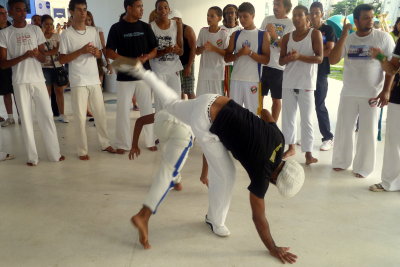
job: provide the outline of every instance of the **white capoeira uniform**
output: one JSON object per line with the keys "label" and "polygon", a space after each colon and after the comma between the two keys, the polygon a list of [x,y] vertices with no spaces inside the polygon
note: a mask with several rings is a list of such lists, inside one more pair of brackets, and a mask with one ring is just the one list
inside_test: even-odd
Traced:
{"label": "white capoeira uniform", "polygon": [[158,79],[156,75],[150,71],[146,71],[142,78],[149,84],[163,105],[166,111],[184,123],[190,126],[207,160],[209,167],[209,206],[206,218],[216,226],[224,226],[230,203],[233,187],[235,180],[235,166],[232,157],[216,135],[212,134],[209,130],[211,126],[211,122],[209,110],[214,101],[219,95],[206,94],[190,101],[181,101],[179,95]]}
{"label": "white capoeira uniform", "polygon": [[[151,59],[150,62],[151,69],[157,74],[158,78],[163,81],[179,95],[181,94],[181,83],[179,71],[183,70],[183,67],[178,55],[176,54],[170,53],[157,58]],[[175,46],[177,43],[177,25],[175,20],[170,20],[170,28],[163,30],[158,27],[155,21],[150,24],[153,31],[158,41],[158,50],[162,50],[168,47]],[[155,109],[156,113],[162,109],[163,103],[159,99],[157,94],[154,94],[154,99]]]}
{"label": "white capoeira uniform", "polygon": [[193,146],[193,137],[191,128],[174,117],[164,110],[161,110],[155,114],[154,128],[156,136],[159,138],[161,151],[162,154],[161,165],[154,177],[150,190],[144,202],[144,206],[148,207],[155,215],[158,207],[166,196],[170,189],[174,187],[174,185],[180,182],[181,178],[180,172],[184,165],[188,156],[190,148]]}
{"label": "white capoeira uniform", "polygon": [[[108,137],[107,124],[107,120],[99,75],[96,58],[90,54],[84,54],[69,62],[69,77],[71,89],[72,106],[74,113],[74,124],[76,129],[77,141],[77,151],[78,156],[83,156],[88,155],[88,148],[86,130],[86,113],[89,102],[96,124],[98,139],[103,150],[110,146],[110,141]],[[69,54],[74,52],[91,42],[97,49],[102,49],[100,39],[96,28],[87,26],[85,31],[80,32],[71,27],[61,33],[60,50],[60,54]]]}
{"label": "white capoeira uniform", "polygon": [[[376,30],[373,30],[368,36],[360,37],[355,33],[350,34],[345,41],[345,46],[343,50],[344,64],[343,86],[338,111],[335,135],[335,144],[333,149],[332,164],[332,168],[348,169],[353,162],[353,172],[366,177],[374,171],[376,157],[378,114],[379,108],[369,106],[369,99],[374,98],[381,92],[384,84],[384,72],[378,60],[371,58],[369,51],[371,47],[380,47],[386,55],[391,55],[394,49],[394,41],[388,33]],[[353,161],[354,131],[357,119],[359,117],[359,128],[355,154]]]}
{"label": "white capoeira uniform", "polygon": [[[247,109],[256,114],[259,107],[260,83],[260,77],[261,65],[255,61],[248,55],[237,58],[234,62],[233,69],[231,74],[230,93],[230,98],[240,105],[244,105]],[[239,34],[235,42],[235,48],[234,52],[237,53],[244,45],[249,46],[253,53],[258,53],[261,51],[263,36],[263,31],[256,29],[252,30],[241,30],[235,33],[235,36]]]}
{"label": "white capoeira uniform", "polygon": [[[318,65],[316,64],[310,64],[297,60],[286,65],[283,73],[282,96],[282,131],[284,135],[286,144],[296,144],[296,117],[297,109],[299,106],[301,119],[301,144],[302,152],[311,152],[313,148],[313,140],[314,138],[312,120],[312,115],[314,111],[314,91],[316,88],[316,84]],[[295,50],[300,54],[310,56],[314,56],[315,54],[312,45],[312,35],[313,29],[310,29],[306,37],[302,40],[298,42],[293,41],[293,33],[289,33],[289,40],[287,46],[287,52]]]}
{"label": "white capoeira uniform", "polygon": [[[132,143],[131,125],[130,118],[130,108],[132,105],[132,97],[135,96],[140,106],[140,116],[144,116],[153,113],[153,110],[151,98],[151,88],[144,82],[139,80],[137,81],[117,81],[117,101],[116,124],[116,149],[123,149],[129,151]],[[151,147],[155,145],[155,140],[153,130],[153,125],[145,125],[143,129],[146,147]]]}
{"label": "white capoeira uniform", "polygon": [[[48,159],[55,162],[59,160],[61,156],[60,151],[56,128],[54,123],[51,105],[43,73],[40,62],[34,58],[28,58],[12,67],[13,77],[12,76],[15,99],[20,112],[22,127],[22,135],[27,153],[28,161],[26,162],[37,165],[39,160],[35,142],[32,110],[34,101],[36,109],[38,125],[41,131]],[[37,49],[39,45],[45,44],[46,40],[41,29],[34,25],[27,25],[23,28],[16,28],[12,26],[0,31],[0,46],[7,49],[7,56],[9,60],[23,55],[29,50]]]}

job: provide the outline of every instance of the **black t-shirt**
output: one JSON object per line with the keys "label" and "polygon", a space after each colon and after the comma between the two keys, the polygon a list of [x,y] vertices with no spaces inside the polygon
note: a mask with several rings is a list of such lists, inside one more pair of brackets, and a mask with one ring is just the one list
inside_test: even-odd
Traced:
{"label": "black t-shirt", "polygon": [[[337,40],[334,30],[331,25],[322,24],[322,25],[319,29],[319,30],[322,34],[323,43],[324,45],[328,42],[336,42]],[[318,75],[326,75],[330,74],[330,65],[328,57],[324,57],[323,61],[320,65],[319,63],[318,71]]]}
{"label": "black t-shirt", "polygon": [[[398,73],[397,73],[394,80],[394,86],[392,91],[391,94],[389,102],[392,103],[396,104],[400,104],[400,77]],[[393,55],[398,58],[400,61],[400,43],[398,42],[397,41],[396,46]]]}
{"label": "black t-shirt", "polygon": [[[190,56],[190,48],[188,39],[183,36],[183,39],[184,52],[182,56],[180,56],[180,60],[183,66],[186,66],[184,65],[188,64]],[[183,24],[183,34],[184,36],[185,31],[187,27],[187,25]]]}
{"label": "black t-shirt", "polygon": [[[139,20],[139,21],[132,23],[123,20],[113,24],[110,30],[108,36],[106,48],[111,49],[115,51],[122,56],[136,58],[148,53],[158,46],[156,37],[155,37],[154,33],[149,24],[146,23]],[[117,81],[134,81],[138,79],[130,76],[123,73],[117,73]],[[146,69],[150,69],[149,61],[143,64]]]}
{"label": "black t-shirt", "polygon": [[216,134],[223,144],[242,165],[246,170],[251,181],[248,187],[249,191],[260,198],[264,198],[266,192],[268,188],[271,175],[274,170],[278,167],[282,160],[284,145],[284,137],[278,128],[275,123],[267,123],[248,110],[242,107],[232,100],[221,109],[211,127],[210,132]]}

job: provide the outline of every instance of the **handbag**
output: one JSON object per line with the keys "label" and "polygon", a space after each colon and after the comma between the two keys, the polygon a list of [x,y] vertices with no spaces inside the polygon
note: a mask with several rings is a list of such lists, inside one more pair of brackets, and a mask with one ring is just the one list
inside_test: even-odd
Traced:
{"label": "handbag", "polygon": [[[61,86],[65,86],[69,84],[69,80],[67,71],[65,70],[64,66],[58,67],[56,67],[53,57],[54,56],[50,56],[54,69],[54,70],[56,77],[56,84],[61,87]],[[47,45],[48,50],[51,50],[47,41],[46,43],[46,47]]]}

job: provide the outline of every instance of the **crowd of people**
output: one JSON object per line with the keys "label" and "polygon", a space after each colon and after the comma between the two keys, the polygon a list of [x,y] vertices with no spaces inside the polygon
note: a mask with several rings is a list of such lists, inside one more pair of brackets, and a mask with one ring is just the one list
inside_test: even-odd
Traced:
{"label": "crowd of people", "polygon": [[[3,96],[8,117],[0,125],[6,127],[15,124],[12,104],[14,95],[29,167],[39,163],[33,128],[32,104],[36,106],[38,125],[44,138],[48,160],[56,162],[62,161],[66,158],[61,154],[49,96],[54,92],[59,114],[55,120],[64,123],[69,122],[64,110],[64,90],[68,84],[60,84],[59,76],[67,65],[78,157],[82,160],[90,160],[85,127],[87,114],[93,113],[99,142],[103,152],[123,154],[128,152],[131,160],[140,154],[138,140],[142,128],[145,146],[151,151],[157,151],[158,142],[164,158],[143,207],[132,219],[132,223],[138,228],[141,242],[145,248],[150,248],[148,240],[148,222],[171,187],[182,190],[179,174],[195,141],[199,144],[203,153],[203,166],[200,180],[209,187],[209,208],[205,220],[215,234],[226,237],[230,232],[225,225],[235,176],[235,169],[228,151],[244,166],[251,180],[249,188],[253,219],[261,239],[271,254],[284,262],[295,263],[296,257],[288,248],[275,246],[265,215],[264,196],[271,181],[283,195],[292,196],[299,191],[304,180],[304,169],[290,157],[296,155],[296,146],[300,145],[307,166],[319,162],[314,155],[314,131],[311,117],[316,112],[320,132],[322,136],[321,151],[333,150],[332,167],[336,172],[352,167],[355,178],[368,177],[375,168],[379,109],[388,105],[387,124],[381,183],[371,185],[370,191],[400,191],[400,128],[395,122],[400,113],[400,88],[398,71],[400,66],[400,46],[396,45],[400,24],[398,19],[392,34],[374,29],[374,8],[367,4],[360,4],[353,11],[356,32],[350,33],[353,25],[345,22],[341,36],[336,36],[332,27],[324,23],[324,11],[321,2],[313,2],[309,9],[301,5],[292,8],[291,0],[274,0],[273,15],[265,17],[259,29],[254,23],[255,9],[251,3],[245,2],[238,7],[229,3],[223,9],[214,5],[207,10],[207,26],[201,29],[197,36],[193,28],[182,21],[182,15],[176,10],[172,11],[167,0],[157,0],[148,22],[143,22],[143,0],[123,0],[125,12],[111,28],[106,40],[102,29],[95,26],[93,15],[88,11],[86,0],[71,0],[68,8],[71,15],[68,27],[55,29],[53,18],[48,15],[32,17],[32,25],[26,23],[26,5],[24,0],[8,0],[8,11],[13,23],[8,21],[6,8],[0,5],[0,92]],[[338,110],[336,129],[333,134],[326,104],[330,66],[337,63],[344,58],[343,83]],[[109,137],[102,88],[104,73],[117,71],[117,106],[114,148]],[[133,132],[130,126],[130,112],[133,100],[138,102],[140,115]],[[270,94],[272,100],[271,113],[263,108],[264,98]],[[15,158],[11,153],[1,152],[1,132],[0,128],[0,160],[9,160]],[[194,77],[195,56],[201,56],[198,77]],[[297,108],[300,113],[300,138],[296,137]],[[275,125],[282,112],[282,129]],[[357,124],[357,143],[353,142]],[[292,18],[287,17],[292,10]]]}

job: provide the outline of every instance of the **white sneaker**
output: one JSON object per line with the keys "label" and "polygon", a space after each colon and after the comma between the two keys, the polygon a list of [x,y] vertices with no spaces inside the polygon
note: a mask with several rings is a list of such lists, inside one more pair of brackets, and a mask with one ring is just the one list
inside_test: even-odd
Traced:
{"label": "white sneaker", "polygon": [[69,123],[69,120],[63,115],[59,115],[61,116],[57,117],[56,121],[64,123]]}
{"label": "white sneaker", "polygon": [[213,232],[215,234],[221,237],[226,237],[230,235],[230,231],[229,230],[225,225],[221,226],[217,226],[212,223],[207,217],[207,215],[206,214],[205,220],[206,224],[208,224]]}
{"label": "white sneaker", "polygon": [[15,124],[15,120],[12,118],[8,118],[3,122],[1,123],[1,127],[5,127]]}
{"label": "white sneaker", "polygon": [[332,149],[334,143],[333,140],[325,140],[327,141],[323,141],[322,145],[320,147],[320,151],[330,151],[328,150]]}

